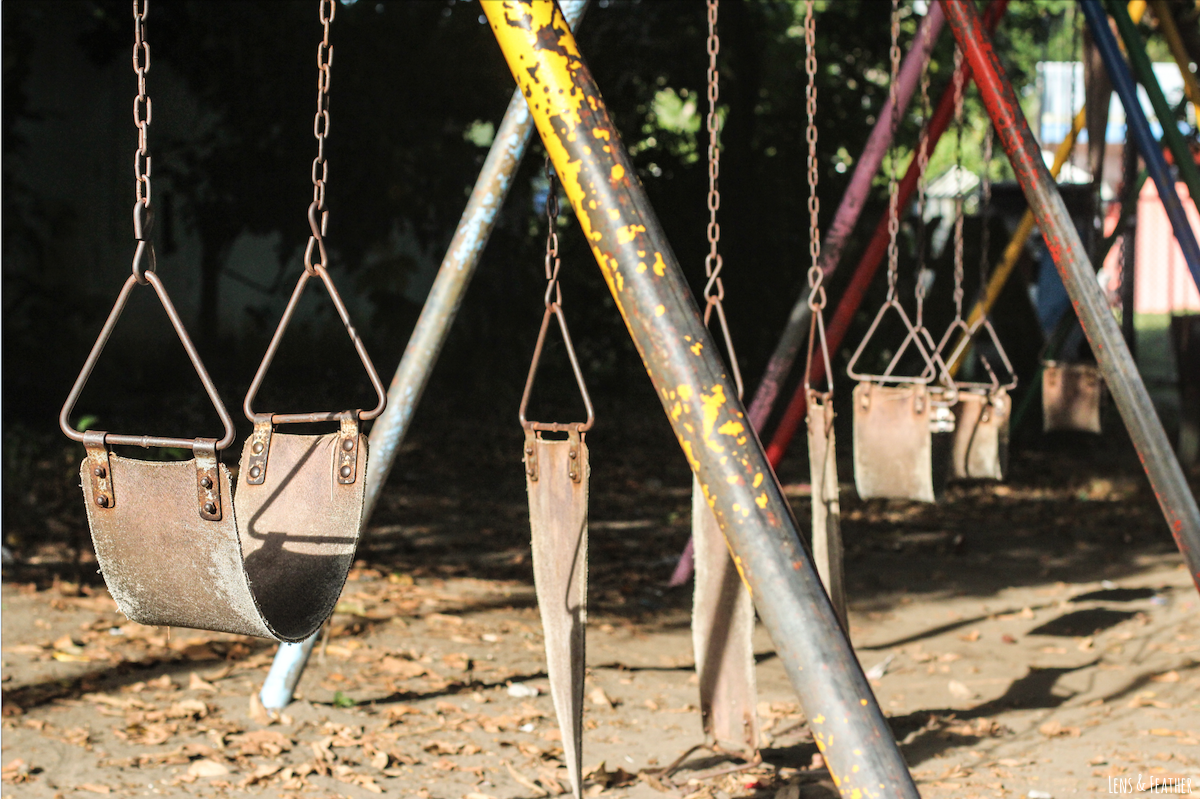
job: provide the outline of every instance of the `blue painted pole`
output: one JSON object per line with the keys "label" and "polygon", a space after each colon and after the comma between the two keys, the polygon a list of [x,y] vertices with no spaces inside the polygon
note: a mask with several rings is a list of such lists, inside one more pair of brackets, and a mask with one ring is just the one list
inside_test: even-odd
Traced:
{"label": "blue painted pole", "polygon": [[[525,100],[519,90],[514,93],[414,329],[388,391],[387,410],[373,425],[369,438],[370,448],[362,523],[364,529],[372,514],[431,374],[531,138],[534,125]],[[280,710],[289,704],[319,632],[299,644],[281,643],[259,697],[268,710]],[[590,0],[562,0],[560,4],[571,29],[576,29]]]}
{"label": "blue painted pole", "polygon": [[[1125,109],[1128,136],[1132,136],[1155,185],[1194,282],[1200,290],[1200,248],[1175,187],[1175,181],[1158,142],[1154,139],[1148,120],[1137,96],[1137,87],[1108,23],[1107,16],[1099,0],[1081,0],[1081,6],[1088,26],[1114,87]],[[1174,122],[1166,118],[1162,123],[1164,127]]]}

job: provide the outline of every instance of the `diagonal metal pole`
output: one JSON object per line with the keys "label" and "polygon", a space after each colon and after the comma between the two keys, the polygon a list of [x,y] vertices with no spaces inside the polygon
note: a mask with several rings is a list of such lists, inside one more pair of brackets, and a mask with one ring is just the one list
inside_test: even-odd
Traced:
{"label": "diagonal metal pole", "polygon": [[[1082,0],[1081,4],[1087,24],[1126,112],[1127,137],[1131,134],[1155,184],[1161,201],[1185,260],[1196,284],[1200,289],[1200,248],[1175,187],[1175,180],[1158,143],[1154,139],[1148,120],[1139,100],[1136,85],[1109,26],[1106,15],[1098,0]],[[1174,130],[1172,117],[1162,115],[1157,109],[1165,138],[1168,142],[1168,130]],[[1200,205],[1200,190],[1188,189],[1193,192],[1193,201]],[[1179,172],[1185,172],[1182,163]]]}
{"label": "diagonal metal pole", "polygon": [[[513,95],[413,331],[388,390],[387,410],[373,425],[370,435],[370,455],[361,525],[365,528],[376,506],[417,407],[484,250],[531,137],[533,125],[525,99],[518,90]],[[259,696],[266,708],[277,710],[289,705],[319,632],[297,644],[281,644]],[[562,6],[569,26],[576,28],[590,0],[564,0]]]}
{"label": "diagonal metal pole", "polygon": [[[1011,85],[982,26],[972,0],[941,0],[947,21],[974,72],[982,98],[1047,245],[1152,486],[1171,531],[1199,590],[1200,586],[1200,512],[1105,297],[1097,282],[1080,238],[1060,194],[1043,161],[1040,152]],[[1092,25],[1092,32],[1099,45],[1098,26]],[[1105,22],[1103,32],[1112,38]]]}
{"label": "diagonal metal pole", "polygon": [[[836,211],[821,249],[820,264],[827,277],[836,269],[845,245],[852,233],[868,197],[872,181],[879,169],[892,141],[896,120],[903,117],[920,76],[941,31],[944,21],[940,7],[935,4],[930,7],[915,36],[913,46],[904,58],[897,80],[895,105],[890,96],[881,110]],[[763,431],[800,350],[810,325],[809,292],[805,286],[792,310],[749,406],[750,421],[757,432]]]}
{"label": "diagonal metal pole", "polygon": [[595,84],[556,3],[498,0],[482,6],[521,92],[529,99],[537,128],[687,459],[722,530],[742,576],[806,712],[815,739],[843,795],[918,797],[912,778],[798,534],[798,526],[765,457],[710,334]]}
{"label": "diagonal metal pole", "polygon": [[[1200,212],[1200,170],[1197,166],[1188,145],[1175,120],[1175,112],[1166,99],[1153,68],[1144,43],[1125,7],[1119,2],[1108,2],[1107,7],[1115,22],[1129,58],[1129,63],[1138,81],[1144,88],[1162,128],[1161,140],[1173,155],[1180,178],[1187,185],[1196,208]],[[1083,3],[1085,8],[1100,5],[1098,0]]]}

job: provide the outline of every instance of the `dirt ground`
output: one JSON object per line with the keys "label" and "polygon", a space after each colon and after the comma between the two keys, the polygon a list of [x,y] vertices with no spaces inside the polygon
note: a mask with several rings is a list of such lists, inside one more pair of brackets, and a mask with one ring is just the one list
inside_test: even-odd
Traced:
{"label": "dirt ground", "polygon": [[[131,624],[117,611],[84,551],[80,582],[61,543],[26,547],[3,585],[3,780],[0,797],[251,795],[267,797],[362,797],[379,794],[457,799],[540,797],[562,794],[566,777],[545,674],[540,626],[533,597],[517,429],[497,434],[435,425],[414,429],[319,653],[314,655],[294,703],[276,720],[253,703],[276,648],[264,640]],[[846,482],[843,497],[852,637],[878,697],[925,797],[1064,797],[1074,794],[1155,791],[1168,778],[1200,792],[1200,603],[1131,451],[1110,441],[1062,438],[1016,449],[1009,483],[955,486],[942,506],[860,501]],[[711,776],[730,763],[699,755],[666,783],[653,773],[701,739],[689,628],[690,586],[665,587],[688,530],[689,478],[667,435],[653,432],[631,451],[626,430],[590,435],[593,465],[585,766],[589,766],[588,795],[639,798],[817,797],[836,795],[766,631],[757,631],[758,677],[766,744],[760,768]],[[799,519],[808,515],[803,461],[795,455],[780,470]],[[52,531],[78,522],[50,515]]]}

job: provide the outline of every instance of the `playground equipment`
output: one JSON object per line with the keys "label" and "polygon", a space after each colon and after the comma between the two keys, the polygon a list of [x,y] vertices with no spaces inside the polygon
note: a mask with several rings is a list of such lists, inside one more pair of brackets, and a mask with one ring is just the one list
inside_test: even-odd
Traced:
{"label": "playground equipment", "polygon": [[[564,756],[575,797],[582,798],[582,720],[585,667],[585,634],[587,587],[587,521],[590,466],[584,435],[594,424],[594,411],[574,349],[562,307],[557,227],[559,211],[557,180],[547,158],[546,173],[548,179],[545,307],[518,414],[525,436],[523,452],[530,516],[535,587],[542,624],[552,696],[563,737]],[[529,421],[526,412],[552,318],[557,322],[568,358],[586,410],[586,420],[582,424]],[[545,433],[566,434],[566,440],[547,440]]]}
{"label": "playground equipment", "polygon": [[798,534],[798,528],[740,402],[646,197],[594,81],[556,4],[503,0],[482,6],[516,81],[528,98],[540,133],[680,444],[700,483],[812,725],[816,740],[843,792],[862,790],[915,798],[916,789]]}
{"label": "playground equipment", "polygon": [[[134,2],[134,64],[139,89],[135,107],[140,140],[135,163],[137,197],[134,208],[136,250],[132,271],[59,416],[65,434],[84,443],[89,455],[81,467],[88,517],[100,565],[113,597],[127,617],[144,624],[202,628],[293,641],[307,639],[333,610],[354,555],[367,453],[357,422],[379,415],[387,399],[325,268],[324,137],[328,128],[329,30],[335,6],[326,0],[319,7],[324,36],[318,50],[317,158],[313,166],[314,198],[308,214],[312,232],[304,271],[244,403],[247,414],[255,423],[255,433],[246,445],[237,492],[217,453],[234,441],[233,425],[155,270],[147,134],[152,111],[144,80],[150,64],[144,29],[147,4]],[[152,285],[225,427],[224,438],[194,440],[75,431],[69,423],[71,412],[132,290],[138,282]],[[317,274],[325,284],[380,396],[373,412],[255,415],[250,406],[309,274]],[[190,448],[194,459],[181,462],[147,462],[111,454],[110,445]],[[340,432],[314,437],[273,433],[273,423],[339,421]],[[319,251],[321,262],[312,263],[313,251]]]}
{"label": "playground equipment", "polygon": [[816,72],[817,68],[814,0],[807,0],[804,30],[806,49],[805,68],[808,80],[806,88],[806,124],[810,267],[807,271],[810,320],[804,378],[809,410],[807,421],[811,490],[812,548],[815,565],[844,630],[849,631],[844,580],[843,551],[840,524],[840,507],[834,427],[833,381],[828,379],[825,391],[816,390],[811,379],[814,347],[819,347],[819,354],[827,375],[832,375],[825,332],[823,312],[827,302],[820,252],[817,140],[818,136],[815,121],[817,106]]}
{"label": "playground equipment", "polygon": [[[901,304],[897,290],[898,268],[899,197],[894,158],[889,176],[888,235],[888,288],[886,298],[847,365],[847,374],[858,382],[853,397],[855,485],[861,498],[903,498],[929,502],[938,501],[946,482],[955,419],[950,409],[957,399],[957,391],[924,324],[923,311],[925,287],[920,274],[923,259],[919,259],[915,286],[915,315],[910,317]],[[904,337],[882,373],[857,372],[856,367],[889,311],[893,311],[903,325]],[[896,372],[910,346],[917,352],[924,366],[918,375],[903,375]],[[922,185],[929,155],[928,137],[922,134],[916,158]],[[892,0],[893,43],[899,27],[899,2]],[[893,45],[891,58],[893,87],[898,69],[898,48]],[[963,70],[955,69],[955,97],[961,97]],[[932,391],[934,381],[940,382],[943,391]]]}
{"label": "playground equipment", "polygon": [[[692,534],[696,565],[693,603],[692,638],[699,689],[702,726],[707,745],[718,751],[730,752],[750,762],[757,762],[759,742],[753,635],[756,616],[751,598],[743,584],[698,479],[693,477],[692,504]],[[716,59],[721,46],[717,26],[720,0],[707,0],[708,34],[706,48],[709,61],[706,75],[708,107],[706,120],[708,183],[707,204],[709,219],[706,230],[709,250],[705,258],[706,282],[702,291],[704,324],[707,328],[715,316],[725,348],[727,363],[740,401],[744,389],[724,309],[723,259],[719,251],[720,227],[716,216],[721,202],[718,184],[720,162],[718,102],[720,82]]]}
{"label": "playground equipment", "polygon": [[[370,436],[373,453],[367,476],[361,527],[365,528],[372,514],[467,289],[474,274],[532,134],[533,126],[525,98],[518,90],[514,92],[474,186],[388,390],[388,404],[383,414],[374,422]],[[280,710],[290,702],[318,636],[316,632],[300,643],[281,643],[260,693],[261,702],[270,710]],[[563,13],[572,30],[580,23],[589,0],[560,0]]]}
{"label": "playground equipment", "polygon": [[[1079,317],[1106,382],[1142,462],[1169,527],[1199,590],[1200,586],[1200,513],[1127,347],[1094,276],[1078,234],[1048,172],[1010,84],[972,6],[950,0],[941,0],[948,22],[975,73],[983,100]],[[1084,0],[1084,11],[1094,38],[1104,54],[1103,36],[1117,49],[1096,4]]]}
{"label": "playground equipment", "polygon": [[[999,338],[987,315],[981,315],[972,326],[963,320],[964,247],[963,232],[965,217],[964,197],[960,186],[956,192],[953,250],[954,290],[954,317],[937,345],[937,352],[944,363],[958,363],[962,350],[982,332],[987,332],[988,339],[1007,375],[1007,382],[1002,384],[986,354],[979,352],[979,364],[986,372],[990,382],[969,382],[956,380],[957,402],[952,406],[955,422],[950,464],[950,479],[983,479],[1002,480],[1007,469],[1009,428],[1011,405],[1008,393],[1018,383],[1015,371]],[[992,156],[994,132],[990,124],[985,134],[982,175],[982,232],[980,248],[980,293],[987,284],[989,269],[989,239],[988,230],[991,196],[990,164]],[[955,111],[956,134],[955,141],[956,176],[961,176],[963,116],[963,94],[956,86]],[[957,333],[956,349],[947,353],[947,347]]]}

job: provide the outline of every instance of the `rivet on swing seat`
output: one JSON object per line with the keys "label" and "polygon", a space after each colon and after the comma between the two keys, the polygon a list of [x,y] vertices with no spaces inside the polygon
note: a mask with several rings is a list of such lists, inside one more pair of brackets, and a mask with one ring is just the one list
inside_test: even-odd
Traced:
{"label": "rivet on swing seat", "polygon": [[1095,365],[1083,363],[1070,364],[1051,361],[1043,363],[1042,397],[1043,401],[1043,431],[1048,432],[1064,430],[1088,432],[1099,434],[1101,430],[1100,407],[1103,382],[1099,370]]}

